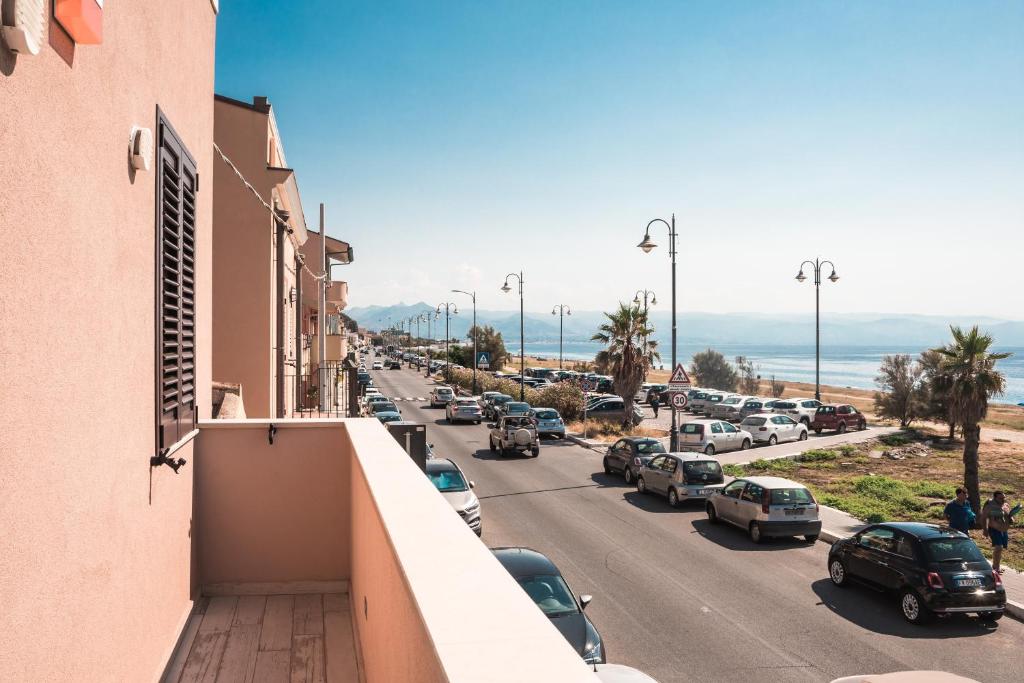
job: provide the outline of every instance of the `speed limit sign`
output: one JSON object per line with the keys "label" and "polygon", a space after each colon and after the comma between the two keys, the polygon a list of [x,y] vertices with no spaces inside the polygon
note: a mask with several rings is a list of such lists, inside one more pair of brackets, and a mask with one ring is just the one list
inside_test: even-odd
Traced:
{"label": "speed limit sign", "polygon": [[688,400],[687,394],[683,393],[673,393],[671,401],[673,406],[677,408],[684,408],[687,406]]}

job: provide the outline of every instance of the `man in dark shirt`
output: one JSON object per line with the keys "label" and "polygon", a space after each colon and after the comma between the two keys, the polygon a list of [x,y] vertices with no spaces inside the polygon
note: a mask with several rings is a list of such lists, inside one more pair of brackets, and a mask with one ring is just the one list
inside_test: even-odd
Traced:
{"label": "man in dark shirt", "polygon": [[944,516],[949,526],[966,534],[967,534],[974,523],[975,515],[967,499],[967,491],[963,488],[959,486],[956,490],[956,498],[945,505]]}

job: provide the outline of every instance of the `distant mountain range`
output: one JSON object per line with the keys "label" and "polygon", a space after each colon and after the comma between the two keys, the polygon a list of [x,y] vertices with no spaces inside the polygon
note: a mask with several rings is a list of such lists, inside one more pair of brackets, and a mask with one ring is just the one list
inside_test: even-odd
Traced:
{"label": "distant mountain range", "polygon": [[[950,341],[949,324],[968,326],[976,324],[994,337],[997,347],[1024,347],[1024,322],[986,317],[975,319],[907,314],[827,313],[822,316],[821,337],[825,344],[854,346],[934,346]],[[678,317],[679,343],[717,345],[741,344],[778,345],[804,345],[814,343],[814,316],[753,313],[710,314],[706,313],[681,313]],[[434,307],[421,303],[358,307],[344,311],[363,327],[374,330],[386,327],[388,317],[394,322],[432,311]],[[564,319],[564,337],[566,341],[587,341],[605,318],[600,311],[575,311]],[[477,317],[479,325],[489,325],[501,332],[507,344],[519,345],[519,312],[478,310]],[[527,311],[524,320],[526,342],[558,341],[559,317]],[[472,309],[468,302],[448,321],[452,337],[465,337],[472,322]],[[655,336],[667,340],[671,328],[670,313],[659,311],[652,314],[652,323],[657,331]],[[436,339],[444,336],[444,315],[431,326]],[[420,333],[426,337],[426,324],[420,324]]]}

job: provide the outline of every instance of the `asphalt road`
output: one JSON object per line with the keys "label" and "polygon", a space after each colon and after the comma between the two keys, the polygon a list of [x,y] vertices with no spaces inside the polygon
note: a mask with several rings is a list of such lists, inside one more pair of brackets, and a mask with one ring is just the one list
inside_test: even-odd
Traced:
{"label": "asphalt road", "polygon": [[559,566],[573,591],[595,596],[587,612],[602,634],[609,661],[637,666],[663,683],[678,681],[740,681],[752,676],[765,681],[827,681],[845,675],[919,669],[946,670],[985,682],[1018,680],[1024,659],[1024,625],[1006,617],[992,628],[971,616],[957,616],[920,628],[903,621],[894,598],[859,587],[835,589],[826,575],[826,545],[776,539],[758,547],[733,527],[708,526],[702,507],[672,509],[660,498],[640,495],[619,478],[604,475],[600,454],[568,443],[545,440],[539,458],[512,457],[504,459],[488,450],[486,425],[446,425],[443,411],[411,399],[428,396],[432,385],[420,374],[404,369],[400,371],[372,371],[375,383],[385,395],[396,397],[405,419],[425,422],[436,456],[454,459],[475,482],[483,513],[483,542],[491,547],[523,544],[544,553]]}

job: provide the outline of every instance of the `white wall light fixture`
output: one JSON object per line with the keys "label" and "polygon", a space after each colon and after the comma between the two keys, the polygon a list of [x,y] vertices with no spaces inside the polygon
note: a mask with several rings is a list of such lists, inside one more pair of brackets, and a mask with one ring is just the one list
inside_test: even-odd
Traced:
{"label": "white wall light fixture", "polygon": [[45,0],[0,0],[0,23],[2,23],[2,35],[10,50],[20,54],[37,55],[41,50],[45,37],[47,23],[47,8]]}
{"label": "white wall light fixture", "polygon": [[135,126],[131,130],[130,139],[129,154],[132,167],[137,170],[147,171],[150,169],[153,155],[153,134],[151,129]]}

